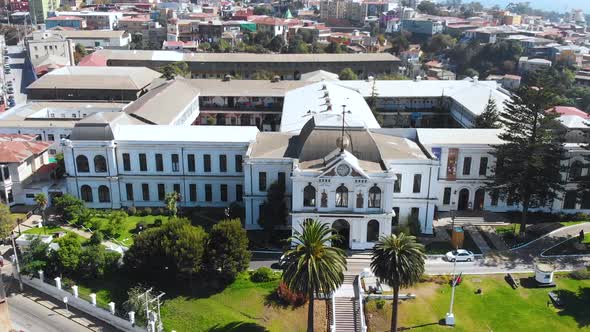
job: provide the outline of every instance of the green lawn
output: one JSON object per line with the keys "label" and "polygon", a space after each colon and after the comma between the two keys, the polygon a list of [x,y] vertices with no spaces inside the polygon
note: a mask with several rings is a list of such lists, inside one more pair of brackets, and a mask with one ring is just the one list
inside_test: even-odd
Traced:
{"label": "green lawn", "polygon": [[106,276],[100,280],[85,280],[78,283],[79,296],[90,301],[89,293],[97,293],[97,304],[104,308],[108,308],[108,303],[112,301],[116,303],[119,307],[127,300],[127,289],[133,286],[131,281],[123,275],[114,274],[109,276]]}
{"label": "green lawn", "polygon": [[563,221],[565,222],[560,222],[561,225],[565,227],[566,226],[570,226],[579,224],[589,222],[587,221]]}
{"label": "green lawn", "polygon": [[[137,224],[142,223],[146,224],[148,227],[154,223],[156,219],[160,219],[163,223],[169,218],[166,216],[160,216],[150,215],[146,216],[129,216],[125,221],[122,233],[114,239],[122,243],[126,246],[130,246],[133,242],[133,236],[135,232]],[[107,222],[108,218],[106,217],[94,217],[93,219],[103,220],[103,224]]]}
{"label": "green lawn", "polygon": [[[521,280],[523,286],[514,291],[504,280],[502,275],[495,276],[465,276],[462,284],[457,287],[454,309],[456,320],[456,326],[453,331],[475,332],[480,331],[590,331],[590,280],[579,281],[563,277],[556,278],[557,289],[525,288],[530,284]],[[400,307],[400,326],[417,332],[446,331],[450,328],[438,325],[439,320],[443,319],[449,308],[450,294],[451,289],[448,284],[439,285],[431,282],[420,284],[410,291],[418,296],[415,300],[403,301]],[[390,301],[381,309],[377,309],[375,300],[367,303],[370,332],[380,332],[388,330],[391,308]],[[547,305],[549,291],[557,291],[565,302],[564,309],[558,309]],[[483,290],[483,295],[474,294],[479,287]],[[528,278],[528,275],[519,275],[518,278]]]}
{"label": "green lawn", "polygon": [[582,243],[589,244],[590,244],[590,232],[589,234],[585,234],[584,239],[582,242]]}
{"label": "green lawn", "polygon": [[509,225],[503,226],[499,226],[495,227],[495,230],[498,235],[503,236],[507,234],[518,234],[520,230],[520,224],[511,224]]}
{"label": "green lawn", "polygon": [[[58,226],[45,226],[40,228],[36,227],[25,230],[23,233],[28,234],[49,235],[62,232],[69,233],[71,232]],[[81,243],[84,243],[87,239],[77,234],[76,235],[76,236]]]}

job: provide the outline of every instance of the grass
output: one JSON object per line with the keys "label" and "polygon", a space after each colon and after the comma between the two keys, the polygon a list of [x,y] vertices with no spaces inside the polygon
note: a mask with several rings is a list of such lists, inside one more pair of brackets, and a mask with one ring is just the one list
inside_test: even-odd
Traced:
{"label": "grass", "polygon": [[495,229],[496,233],[502,237],[503,237],[508,234],[518,234],[520,230],[520,224],[512,224],[504,226],[499,226],[495,227]]}
{"label": "grass", "polygon": [[[58,226],[44,226],[40,228],[38,227],[31,228],[24,231],[22,232],[25,234],[50,235],[52,235],[58,233],[72,233],[74,232],[69,231]],[[82,236],[75,233],[74,233],[76,236],[81,243],[83,243],[88,240]],[[54,240],[55,242],[55,237]]]}
{"label": "grass", "polygon": [[586,234],[582,243],[583,244],[578,244],[579,240],[577,236],[571,238],[552,248],[544,253],[544,255],[590,255],[590,234]]}
{"label": "grass", "polygon": [[[219,293],[207,297],[193,298],[181,296],[166,301],[161,309],[162,319],[167,331],[171,330],[200,332],[201,331],[275,331],[279,332],[286,331],[305,331],[307,320],[307,310],[306,306],[295,308],[286,308],[277,304],[273,304],[269,299],[278,285],[278,281],[255,283],[249,280],[248,274],[244,273],[239,276],[236,281]],[[326,323],[325,308],[323,301],[316,301],[316,331],[324,331]]]}
{"label": "grass", "polygon": [[16,223],[18,219],[22,219],[21,220],[23,223],[26,219],[26,214],[22,213],[11,213],[11,217],[15,223]]}
{"label": "grass", "polygon": [[590,244],[590,232],[589,234],[585,234],[584,238],[585,239],[581,242],[585,244]]}
{"label": "grass", "polygon": [[561,225],[565,227],[567,226],[571,226],[579,224],[589,222],[587,221],[563,221],[565,222],[560,222]]}
{"label": "grass", "polygon": [[[454,310],[457,326],[452,330],[457,332],[486,331],[590,331],[590,280],[575,280],[562,276],[556,277],[557,289],[521,288],[514,290],[504,281],[503,276],[465,276],[462,284],[457,287]],[[417,299],[401,302],[399,310],[400,327],[409,328],[418,332],[447,331],[449,327],[439,326],[439,320],[444,318],[449,306],[451,288],[446,284],[440,285],[431,282],[420,284],[409,291],[417,295]],[[367,304],[369,323],[369,332],[379,332],[389,330],[391,310],[391,301],[387,301],[383,309],[376,309],[376,301],[371,301]],[[549,291],[556,291],[566,304],[561,310],[547,305]],[[476,295],[475,292],[480,287],[483,291],[483,295]],[[520,279],[529,275],[519,275]]]}
{"label": "grass", "polygon": [[[169,219],[167,216],[153,215],[146,216],[128,216],[124,223],[123,230],[118,236],[113,239],[120,242],[125,246],[129,246],[134,243],[133,236],[136,232],[137,224],[142,223],[146,224],[148,227],[154,223],[156,219],[160,219],[164,222]],[[92,220],[101,220],[104,226],[108,220],[108,217],[96,216]]]}
{"label": "grass", "polygon": [[108,302],[115,302],[117,306],[121,307],[123,303],[127,300],[127,289],[133,286],[131,281],[125,276],[114,273],[111,275],[105,276],[104,278],[91,280],[85,280],[78,283],[79,296],[90,301],[90,294],[94,292],[97,296],[97,304],[104,308],[108,308]]}

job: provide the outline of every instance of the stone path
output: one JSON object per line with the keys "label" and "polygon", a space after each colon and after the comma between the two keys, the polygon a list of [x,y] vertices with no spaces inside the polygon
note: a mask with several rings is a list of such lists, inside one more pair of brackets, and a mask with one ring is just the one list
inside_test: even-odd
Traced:
{"label": "stone path", "polygon": [[465,231],[467,231],[473,240],[480,250],[482,254],[485,254],[492,250],[491,249],[481,234],[477,229],[475,226],[469,225],[467,225],[463,227]]}
{"label": "stone path", "polygon": [[483,231],[497,251],[498,250],[501,251],[508,250],[509,248],[503,239],[496,233],[494,228],[490,226],[478,226],[478,228],[482,233]]}

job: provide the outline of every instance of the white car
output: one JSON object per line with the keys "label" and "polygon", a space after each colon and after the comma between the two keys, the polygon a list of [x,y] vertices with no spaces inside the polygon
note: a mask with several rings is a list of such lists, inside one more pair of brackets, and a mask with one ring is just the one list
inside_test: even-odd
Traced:
{"label": "white car", "polygon": [[470,262],[474,260],[474,254],[470,251],[463,249],[460,249],[448,252],[447,252],[445,256],[448,261],[451,262]]}

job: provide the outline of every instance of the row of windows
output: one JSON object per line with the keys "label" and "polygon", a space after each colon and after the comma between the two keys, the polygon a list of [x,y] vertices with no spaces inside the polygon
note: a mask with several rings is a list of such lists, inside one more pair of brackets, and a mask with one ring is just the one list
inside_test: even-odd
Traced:
{"label": "row of windows", "polygon": [[[187,172],[196,172],[196,156],[193,154],[187,154]],[[179,154],[171,154],[170,159],[171,168],[173,172],[179,172],[180,170]],[[164,171],[164,165],[163,154],[157,153],[154,158],[156,169],[156,171],[160,172]],[[140,171],[148,171],[147,160],[147,155],[144,153],[139,153],[138,156]],[[122,155],[124,171],[131,171],[131,158],[129,153],[123,153]],[[227,156],[222,154],[218,157],[219,168],[220,172],[227,172]],[[203,157],[203,166],[204,172],[211,172],[211,155],[206,153]],[[234,168],[236,172],[243,172],[242,163],[242,155],[235,155],[234,160]]]}
{"label": "row of windows", "polygon": [[[316,188],[310,184],[304,188],[303,199],[303,205],[306,207],[316,207]],[[369,208],[381,208],[381,190],[376,184],[369,190],[368,205]],[[336,200],[335,207],[348,207],[348,188],[342,184],[342,185],[337,188],[336,193]],[[356,198],[356,208],[363,208],[364,204],[364,199],[363,195],[359,193]],[[327,207],[327,195],[324,191],[321,195],[321,207]]]}
{"label": "row of windows", "polygon": [[[94,172],[98,173],[107,172],[108,166],[107,168],[107,163],[105,157],[101,155],[96,155],[93,160],[94,164]],[[89,162],[87,157],[83,155],[78,155],[76,158],[76,166],[79,173],[86,173],[90,171],[90,167]]]}
{"label": "row of windows", "polygon": [[[478,176],[484,176],[487,174],[488,162],[488,157],[481,157],[480,160]],[[471,171],[472,157],[464,157],[463,164],[463,170],[462,174],[465,175],[471,175]]]}
{"label": "row of windows", "polygon": [[[263,191],[261,192],[267,191],[268,186],[267,181],[267,173],[265,172],[259,172],[258,175],[258,187],[259,191]],[[284,188],[286,188],[286,173],[284,172],[278,172],[277,177],[277,183]]]}
{"label": "row of windows", "polygon": [[[144,201],[151,201],[150,192],[150,185],[147,183],[141,183],[141,199]],[[198,200],[197,193],[197,184],[189,184],[189,202],[195,202]],[[129,201],[135,201],[133,183],[125,183],[126,191],[126,199]],[[205,201],[209,202],[213,201],[213,184],[204,184],[205,194]],[[220,200],[224,202],[228,201],[228,184],[219,184],[220,196]],[[165,200],[166,190],[165,184],[157,184],[157,198],[160,202]],[[236,201],[242,201],[243,197],[243,187],[241,184],[237,184],[235,188],[236,192]],[[173,184],[173,190],[180,194],[181,188],[181,184]]]}
{"label": "row of windows", "polygon": [[[421,191],[421,187],[422,175],[420,174],[414,174],[413,181],[412,192],[415,193],[420,193]],[[395,174],[397,178],[397,179],[394,183],[394,193],[399,193],[401,192],[402,182],[402,174],[397,173],[399,174]]]}

